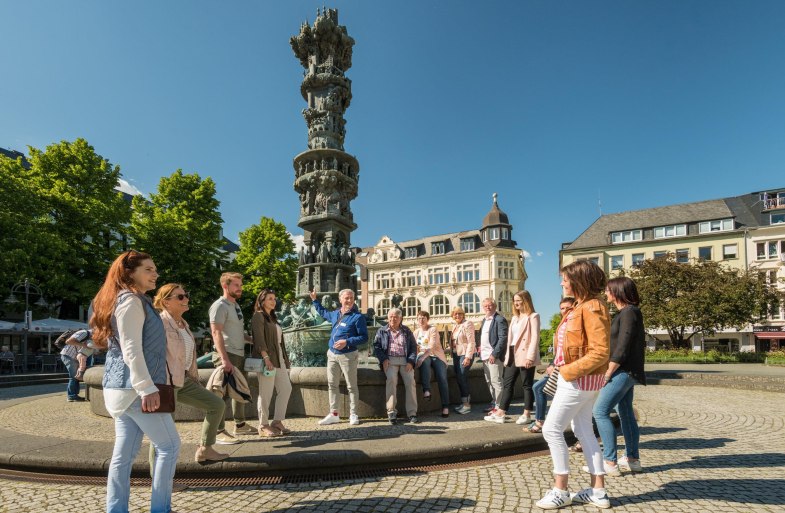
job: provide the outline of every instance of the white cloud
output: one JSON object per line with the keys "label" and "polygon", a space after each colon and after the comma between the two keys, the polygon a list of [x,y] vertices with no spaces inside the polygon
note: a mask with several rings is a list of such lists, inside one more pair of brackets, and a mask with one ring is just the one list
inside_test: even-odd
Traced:
{"label": "white cloud", "polygon": [[134,196],[139,195],[145,196],[139,189],[124,179],[120,178],[119,181],[119,185],[116,190],[118,190]]}
{"label": "white cloud", "polygon": [[524,261],[531,261],[532,257],[531,253],[526,250],[521,250],[521,251]]}
{"label": "white cloud", "polygon": [[542,251],[538,251],[535,253],[537,257],[542,257],[544,254],[544,252]]}
{"label": "white cloud", "polygon": [[288,234],[295,245],[295,253],[299,253],[300,249],[305,247],[304,244],[304,235],[300,234],[301,235],[294,235],[290,233]]}

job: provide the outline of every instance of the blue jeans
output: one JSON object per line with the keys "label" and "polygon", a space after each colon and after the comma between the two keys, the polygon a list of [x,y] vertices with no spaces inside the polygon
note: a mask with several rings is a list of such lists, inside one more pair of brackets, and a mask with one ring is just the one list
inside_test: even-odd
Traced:
{"label": "blue jeans", "polygon": [[147,435],[155,447],[156,455],[154,476],[152,486],[150,513],[169,513],[171,509],[171,499],[174,473],[181,443],[171,413],[142,413],[141,408],[141,398],[137,398],[121,416],[115,419],[115,443],[107,480],[107,513],[129,513],[130,477],[133,462],[140,449],[143,436]]}
{"label": "blue jeans", "polygon": [[447,381],[447,366],[442,360],[437,357],[429,357],[424,358],[420,368],[420,375],[423,392],[430,391],[431,368],[435,374],[441,398],[442,408],[446,408],[450,405],[449,396],[449,389]]}
{"label": "blue jeans", "polygon": [[80,383],[75,377],[79,367],[78,361],[65,355],[61,355],[61,359],[69,375],[69,380],[67,386],[67,396],[69,399],[73,399],[79,396],[80,390]]}
{"label": "blue jeans", "polygon": [[470,391],[468,381],[468,373],[471,366],[466,367],[462,366],[466,356],[460,356],[453,353],[453,363],[457,381],[461,397],[461,402],[468,403],[470,399]]}
{"label": "blue jeans", "polygon": [[627,458],[639,459],[639,428],[633,412],[633,400],[635,380],[629,373],[619,369],[613,375],[608,383],[601,389],[593,410],[593,414],[598,430],[603,442],[603,459],[610,462],[617,462],[617,445],[615,428],[610,418],[610,413],[618,404],[618,413],[625,442]]}
{"label": "blue jeans", "polygon": [[543,422],[545,419],[548,398],[544,391],[544,387],[548,380],[549,376],[545,374],[545,376],[533,384],[532,388],[535,401],[535,420]]}

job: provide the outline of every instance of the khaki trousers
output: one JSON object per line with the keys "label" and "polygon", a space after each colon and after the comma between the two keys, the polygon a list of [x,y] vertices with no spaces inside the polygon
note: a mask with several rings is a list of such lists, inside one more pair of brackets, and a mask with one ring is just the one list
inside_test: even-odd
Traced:
{"label": "khaki trousers", "polygon": [[396,412],[398,375],[400,374],[405,389],[406,403],[406,412],[409,417],[416,416],[417,412],[417,402],[414,369],[406,370],[407,361],[405,357],[392,356],[387,360],[390,362],[385,372],[387,378],[386,383],[386,407],[388,413]]}
{"label": "khaki trousers", "polygon": [[257,373],[259,386],[259,393],[257,403],[259,414],[259,422],[261,426],[269,424],[269,410],[274,388],[277,394],[274,415],[274,421],[285,421],[286,412],[292,389],[289,373],[289,369],[283,368],[275,368],[275,376],[266,376],[261,372]]}
{"label": "khaki trousers", "polygon": [[358,401],[357,370],[359,358],[359,351],[354,351],[344,354],[337,354],[328,349],[327,354],[327,365],[328,393],[330,405],[330,411],[335,412],[339,411],[338,399],[340,390],[339,387],[341,374],[343,374],[345,380],[350,402],[350,414],[356,414]]}
{"label": "khaki trousers", "polygon": [[490,364],[489,360],[484,360],[483,363],[484,376],[490,392],[491,398],[495,406],[499,406],[501,402],[501,397],[503,389],[503,377],[504,369],[502,360],[497,358],[494,364]]}

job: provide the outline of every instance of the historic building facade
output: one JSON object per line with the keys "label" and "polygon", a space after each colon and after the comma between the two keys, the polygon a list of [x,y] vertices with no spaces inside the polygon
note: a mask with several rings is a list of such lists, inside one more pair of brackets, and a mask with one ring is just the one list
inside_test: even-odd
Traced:
{"label": "historic building facade", "polygon": [[[658,258],[672,252],[678,261],[687,263],[694,259],[715,260],[737,269],[755,269],[764,274],[769,282],[785,289],[785,189],[774,189],[734,197],[604,215],[599,218],[572,242],[563,244],[560,253],[560,267],[577,259],[584,258],[595,261],[611,276],[646,259]],[[763,351],[785,347],[785,313],[781,305],[775,305],[770,316],[741,331],[731,330],[708,337],[693,337],[693,350],[706,350],[714,347],[731,351]],[[650,347],[667,338],[667,334],[650,333]]]}
{"label": "historic building facade", "polygon": [[385,316],[393,304],[396,295],[400,295],[405,324],[414,325],[418,311],[427,310],[431,316],[431,321],[443,331],[451,326],[450,311],[458,305],[465,310],[468,319],[478,322],[482,319],[481,301],[489,296],[497,301],[501,313],[509,319],[513,294],[523,288],[527,277],[521,251],[512,238],[512,229],[507,214],[499,209],[495,194],[493,206],[484,219],[480,229],[439,235],[399,242],[384,236],[372,247],[363,248],[357,259],[360,270],[360,299],[363,310],[372,308],[378,316]]}

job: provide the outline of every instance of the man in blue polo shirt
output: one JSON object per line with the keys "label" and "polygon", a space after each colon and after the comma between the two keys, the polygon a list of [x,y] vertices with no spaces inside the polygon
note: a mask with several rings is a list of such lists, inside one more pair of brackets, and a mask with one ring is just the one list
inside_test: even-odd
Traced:
{"label": "man in blue polo shirt", "polygon": [[327,311],[318,300],[316,291],[311,291],[310,296],[317,313],[333,325],[328,343],[327,363],[328,390],[330,405],[330,411],[325,418],[319,421],[319,425],[327,425],[340,422],[338,403],[340,376],[343,372],[350,400],[350,414],[349,421],[350,425],[358,425],[360,421],[356,410],[358,402],[357,369],[359,357],[358,346],[366,342],[368,338],[366,319],[359,311],[355,304],[355,296],[353,291],[349,289],[340,290],[339,296],[340,308],[334,311]]}

